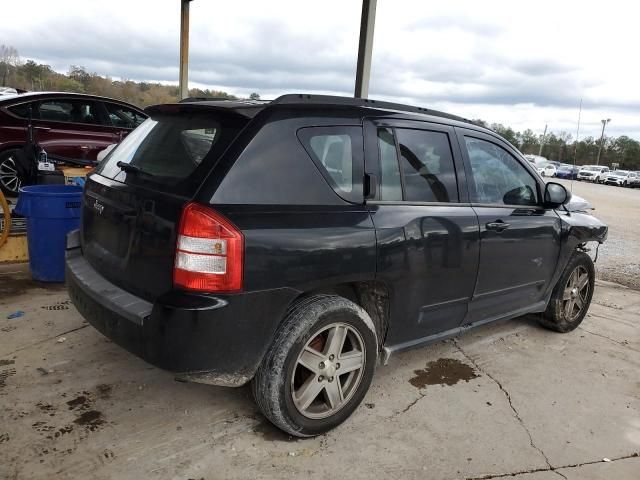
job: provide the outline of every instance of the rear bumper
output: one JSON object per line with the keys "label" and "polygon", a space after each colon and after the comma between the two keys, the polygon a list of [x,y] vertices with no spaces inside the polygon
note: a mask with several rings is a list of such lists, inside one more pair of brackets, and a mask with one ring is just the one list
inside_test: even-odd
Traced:
{"label": "rear bumper", "polygon": [[274,336],[275,331],[289,304],[298,293],[294,290],[280,289],[218,297],[175,292],[162,296],[152,304],[130,294],[102,277],[84,258],[80,248],[67,249],[66,264],[66,278],[70,297],[78,310],[90,324],[117,344],[155,366],[177,373],[178,379],[225,386],[240,386],[251,380]]}

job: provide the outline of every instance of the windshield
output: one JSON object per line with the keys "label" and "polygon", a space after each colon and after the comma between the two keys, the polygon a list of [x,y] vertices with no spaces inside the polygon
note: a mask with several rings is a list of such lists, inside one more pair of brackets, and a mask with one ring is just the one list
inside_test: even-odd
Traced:
{"label": "windshield", "polygon": [[628,172],[630,171],[618,170],[612,173],[622,176],[626,176],[630,173]]}
{"label": "windshield", "polygon": [[591,166],[587,166],[582,168],[583,170],[592,171],[601,171],[602,169],[601,167]]}

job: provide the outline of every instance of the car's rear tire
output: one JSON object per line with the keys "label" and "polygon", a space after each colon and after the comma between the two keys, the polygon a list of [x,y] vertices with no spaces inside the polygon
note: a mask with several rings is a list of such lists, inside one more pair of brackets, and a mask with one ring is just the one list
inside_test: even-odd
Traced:
{"label": "car's rear tire", "polygon": [[17,174],[16,161],[16,154],[19,149],[9,149],[0,153],[0,190],[8,197],[17,197],[21,185],[21,181]]}
{"label": "car's rear tire", "polygon": [[595,281],[595,271],[593,262],[587,253],[576,251],[568,263],[553,291],[546,310],[540,319],[540,323],[546,328],[562,333],[571,331],[578,327],[585,317],[592,299]]}
{"label": "car's rear tire", "polygon": [[292,435],[300,437],[309,437],[325,433],[345,421],[362,401],[371,383],[377,360],[378,347],[375,327],[370,317],[361,307],[346,299],[335,295],[316,295],[297,302],[289,310],[252,382],[252,388],[255,401],[262,412],[275,426]]}

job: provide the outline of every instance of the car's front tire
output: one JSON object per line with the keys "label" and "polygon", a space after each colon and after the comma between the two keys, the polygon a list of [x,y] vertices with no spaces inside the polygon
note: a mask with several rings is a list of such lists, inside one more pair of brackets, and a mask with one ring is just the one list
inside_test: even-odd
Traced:
{"label": "car's front tire", "polygon": [[568,263],[553,291],[546,310],[540,319],[540,323],[546,328],[562,333],[571,331],[578,327],[585,317],[592,299],[595,281],[595,268],[592,260],[586,253],[576,251]]}
{"label": "car's front tire", "polygon": [[378,347],[375,327],[370,317],[361,307],[346,299],[335,295],[316,295],[298,301],[288,312],[252,383],[254,398],[262,413],[276,426],[289,434],[300,437],[309,437],[325,433],[345,421],[362,401],[371,383],[377,361]]}

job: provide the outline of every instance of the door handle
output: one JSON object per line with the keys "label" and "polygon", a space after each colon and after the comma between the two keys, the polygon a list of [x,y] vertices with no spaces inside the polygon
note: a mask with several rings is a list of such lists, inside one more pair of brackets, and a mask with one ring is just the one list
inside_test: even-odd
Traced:
{"label": "door handle", "polygon": [[33,128],[37,130],[44,131],[50,131],[51,129],[50,127],[46,127],[34,126]]}
{"label": "door handle", "polygon": [[495,231],[499,233],[503,231],[511,225],[500,220],[498,220],[494,222],[490,222],[486,224],[486,229],[489,230]]}

